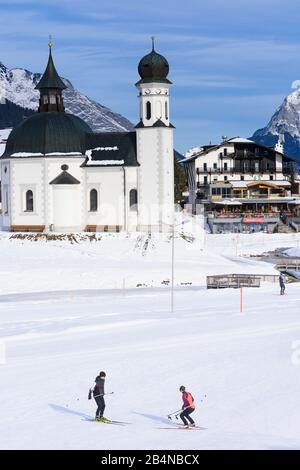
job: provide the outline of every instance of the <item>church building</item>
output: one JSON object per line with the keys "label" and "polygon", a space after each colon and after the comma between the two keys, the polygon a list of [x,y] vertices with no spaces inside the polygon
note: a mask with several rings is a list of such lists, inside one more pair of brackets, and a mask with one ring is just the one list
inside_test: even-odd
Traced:
{"label": "church building", "polygon": [[40,94],[38,112],[23,121],[12,130],[7,141],[5,151],[1,158],[2,206],[2,224],[4,230],[13,231],[160,231],[168,230],[173,222],[174,210],[174,165],[173,126],[170,122],[169,91],[171,83],[168,78],[169,65],[166,59],[155,51],[153,41],[152,51],[141,59],[138,66],[140,78],[136,84],[139,103],[139,121],[132,132],[95,132],[79,117],[65,112],[63,92],[66,86],[58,74],[54,65],[50,42],[48,65],[36,88]]}

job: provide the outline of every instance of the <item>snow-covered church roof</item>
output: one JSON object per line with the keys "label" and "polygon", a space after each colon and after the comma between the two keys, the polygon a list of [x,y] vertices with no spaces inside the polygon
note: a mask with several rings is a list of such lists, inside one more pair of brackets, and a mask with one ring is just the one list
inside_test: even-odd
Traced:
{"label": "snow-covered church roof", "polygon": [[84,167],[95,166],[138,166],[139,164],[137,160],[136,147],[136,132],[117,132],[109,133],[106,132],[102,133],[91,133],[86,135],[86,159],[82,166]]}

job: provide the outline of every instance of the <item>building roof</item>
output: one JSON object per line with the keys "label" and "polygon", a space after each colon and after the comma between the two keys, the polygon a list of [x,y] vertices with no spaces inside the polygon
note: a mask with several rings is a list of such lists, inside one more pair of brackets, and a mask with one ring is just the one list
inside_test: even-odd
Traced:
{"label": "building roof", "polygon": [[275,181],[260,180],[256,180],[247,183],[247,187],[250,188],[258,186],[263,187],[270,188],[270,189],[274,188],[274,189],[278,187],[278,185],[273,182]]}
{"label": "building roof", "polygon": [[57,177],[52,180],[49,184],[58,185],[62,185],[69,184],[73,185],[76,184],[80,184],[80,181],[78,180],[74,177],[67,171],[68,169],[68,165],[62,165],[61,169],[63,170]]}
{"label": "building roof", "polygon": [[290,187],[291,185],[290,181],[284,180],[260,180],[250,181],[240,180],[237,180],[233,181],[228,181],[228,185],[229,184],[234,188],[246,188],[252,185],[252,186],[256,183],[269,183],[273,185],[274,187],[281,186]]}
{"label": "building roof", "polygon": [[38,83],[35,88],[38,89],[47,89],[45,88],[54,89],[60,89],[62,90],[67,88],[67,87],[61,79],[58,74],[54,65],[54,64],[51,51],[51,46],[49,49],[49,56],[47,66],[45,71],[43,75]]}
{"label": "building roof", "polygon": [[151,126],[145,126],[142,120],[142,118],[135,126],[136,130],[138,128],[145,128],[150,129],[154,127],[164,127],[175,128],[175,126],[171,123],[168,124],[170,125],[166,125],[161,119],[159,119]]}
{"label": "building roof", "polygon": [[136,132],[106,132],[102,133],[90,133],[86,135],[86,153],[87,157],[82,166],[88,167],[89,166],[140,166],[137,160],[136,147]]}
{"label": "building roof", "polygon": [[92,132],[90,127],[80,118],[71,114],[55,112],[50,113],[45,112],[34,114],[22,122],[13,129],[8,138],[5,151],[1,158],[6,158],[31,155],[40,156],[53,153],[80,153],[84,154],[86,149],[86,133]]}
{"label": "building roof", "polygon": [[[229,144],[237,145],[238,148],[241,148],[241,145],[250,146],[267,150],[274,154],[281,154],[285,160],[295,161],[293,157],[283,154],[272,148],[248,139],[242,138],[238,136],[233,138],[225,140],[217,145],[211,146],[202,146],[198,151],[184,159],[181,163],[187,163],[195,160],[198,158],[208,154],[212,151],[216,150],[225,146],[225,147]],[[258,157],[263,155],[257,155]]]}
{"label": "building roof", "polygon": [[167,83],[171,84],[170,80],[166,79],[169,72],[169,66],[168,62],[165,57],[157,53],[154,49],[154,43],[153,41],[152,51],[141,59],[138,66],[138,71],[141,78],[136,84],[157,82],[162,83]]}
{"label": "building roof", "polygon": [[255,143],[254,141],[247,139],[239,137],[237,137],[230,139],[225,141],[225,142],[236,143]]}

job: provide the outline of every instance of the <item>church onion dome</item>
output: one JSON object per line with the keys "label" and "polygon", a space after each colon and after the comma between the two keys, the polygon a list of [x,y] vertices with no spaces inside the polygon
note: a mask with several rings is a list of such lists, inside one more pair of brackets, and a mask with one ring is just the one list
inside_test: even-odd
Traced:
{"label": "church onion dome", "polygon": [[154,41],[152,37],[152,51],[141,59],[138,66],[138,71],[141,78],[137,83],[137,85],[143,83],[159,82],[160,83],[172,83],[167,78],[169,71],[169,66],[168,62],[165,57],[157,53],[154,48]]}
{"label": "church onion dome", "polygon": [[38,83],[35,88],[39,90],[44,89],[58,89],[62,90],[67,88],[67,87],[61,79],[58,74],[55,67],[53,60],[51,51],[51,47],[49,47],[49,56],[47,66],[45,71],[43,75]]}
{"label": "church onion dome", "polygon": [[13,129],[8,138],[5,151],[1,158],[20,157],[30,156],[37,157],[49,154],[56,154],[77,153],[84,154],[86,149],[86,134],[92,132],[91,128],[80,118],[71,114],[56,112],[46,113],[48,112],[43,112],[32,115],[22,122]]}

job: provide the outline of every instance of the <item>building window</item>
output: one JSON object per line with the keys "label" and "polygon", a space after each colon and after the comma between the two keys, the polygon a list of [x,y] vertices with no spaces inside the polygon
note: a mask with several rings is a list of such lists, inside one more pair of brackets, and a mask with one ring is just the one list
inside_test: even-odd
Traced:
{"label": "building window", "polygon": [[224,181],[228,181],[228,177],[226,176],[224,176]]}
{"label": "building window", "polygon": [[203,166],[203,170],[206,171],[207,171],[207,163],[204,163]]}
{"label": "building window", "polygon": [[224,169],[226,172],[228,168],[228,164],[226,163],[224,163]]}
{"label": "building window", "polygon": [[149,120],[151,119],[151,104],[148,100],[146,103],[146,119]]}
{"label": "building window", "polygon": [[168,104],[166,100],[165,105],[165,117],[167,121],[168,119]]}
{"label": "building window", "polygon": [[44,94],[43,99],[44,104],[48,104],[48,97],[49,96],[45,95]]}
{"label": "building window", "polygon": [[33,194],[32,190],[28,190],[26,193],[26,212],[33,212],[34,208],[33,198]]}
{"label": "building window", "polygon": [[206,176],[204,176],[204,184],[206,185],[208,182],[208,177]]}
{"label": "building window", "polygon": [[96,189],[92,189],[90,192],[90,211],[92,212],[96,212],[98,209],[98,193]]}
{"label": "building window", "polygon": [[242,182],[243,180],[244,182],[244,175],[242,175],[240,177]]}
{"label": "building window", "polygon": [[137,206],[138,202],[137,191],[136,189],[131,189],[129,194],[129,198],[130,210],[135,211],[137,211]]}
{"label": "building window", "polygon": [[224,148],[223,152],[225,157],[226,155],[227,157],[227,148]]}
{"label": "building window", "polygon": [[217,169],[217,163],[213,163],[213,169]]}
{"label": "building window", "polygon": [[274,180],[274,176],[272,175],[270,175],[270,179],[271,181]]}

